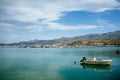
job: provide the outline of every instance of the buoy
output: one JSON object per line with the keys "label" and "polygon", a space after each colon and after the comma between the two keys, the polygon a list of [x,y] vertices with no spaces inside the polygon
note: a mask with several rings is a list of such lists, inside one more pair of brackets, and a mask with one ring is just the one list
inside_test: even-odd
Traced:
{"label": "buoy", "polygon": [[74,64],[76,64],[76,61],[74,61]]}

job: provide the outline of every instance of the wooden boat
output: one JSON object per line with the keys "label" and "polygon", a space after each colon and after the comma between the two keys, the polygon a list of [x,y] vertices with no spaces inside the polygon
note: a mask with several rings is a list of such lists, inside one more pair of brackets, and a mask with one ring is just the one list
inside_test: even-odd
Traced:
{"label": "wooden boat", "polygon": [[112,59],[96,59],[94,56],[92,59],[88,59],[88,61],[84,56],[81,61],[81,64],[85,64],[94,65],[110,65],[110,64],[112,61]]}

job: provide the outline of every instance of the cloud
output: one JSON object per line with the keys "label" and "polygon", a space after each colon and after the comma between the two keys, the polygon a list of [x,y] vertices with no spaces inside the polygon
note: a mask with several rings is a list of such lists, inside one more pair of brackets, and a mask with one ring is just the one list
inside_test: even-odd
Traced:
{"label": "cloud", "polygon": [[1,34],[8,35],[12,35],[10,36],[15,35],[21,36],[19,35],[33,34],[38,34],[42,31],[56,30],[63,31],[78,30],[86,30],[98,28],[100,26],[92,25],[78,25],[76,26],[66,25],[54,22],[47,22],[45,21],[40,24],[38,23],[34,24],[36,25],[21,27],[11,24],[7,23],[0,23],[0,30]]}
{"label": "cloud", "polygon": [[106,20],[100,19],[99,19],[95,22],[97,22],[100,27],[101,25],[101,29],[102,27],[107,28],[117,28],[117,26],[110,23]]}
{"label": "cloud", "polygon": [[[22,22],[25,22],[38,23],[36,24],[40,23],[40,21],[46,21],[46,23],[50,23],[49,22],[58,20],[63,16],[67,14],[65,12],[77,11],[81,11],[98,12],[103,12],[107,10],[118,9],[120,8],[120,2],[119,2],[116,0],[98,0],[100,1],[96,0],[18,0],[20,1],[16,0],[2,0],[0,1],[0,5],[1,9],[0,7],[1,12],[0,13],[0,18],[1,16],[0,20],[4,21],[9,20],[14,20]],[[52,26],[57,25],[57,26],[60,25],[59,23],[51,23],[50,26],[52,25],[54,25]],[[61,25],[62,26],[66,27],[67,30],[67,27],[71,27],[69,28],[70,30],[74,27],[70,26],[66,26],[61,24]],[[77,26],[73,29],[78,29],[78,26]],[[63,29],[60,27],[61,31]],[[83,25],[81,26],[85,26],[87,25]],[[87,29],[90,27],[86,28]],[[37,26],[39,25],[35,25]]]}
{"label": "cloud", "polygon": [[48,25],[48,29],[53,30],[78,30],[91,29],[97,28],[99,26],[93,25],[81,25],[73,26],[61,24],[53,22],[46,22],[44,23]]}
{"label": "cloud", "polygon": [[106,27],[107,26],[111,26],[113,25],[108,22],[101,21],[101,24],[105,23],[103,24],[105,25],[100,25],[100,21],[99,20],[99,25],[91,24],[87,25],[87,24],[80,25],[82,24],[77,24],[73,26],[71,25],[66,25],[55,21],[59,20],[69,12],[76,11],[85,11],[95,13],[104,12],[108,10],[120,9],[120,2],[119,2],[116,0],[0,0],[0,35],[4,34],[4,36],[8,37],[13,35],[14,39],[17,37],[23,38],[23,36],[25,36],[24,38],[32,37],[27,35],[30,35],[35,36],[34,33],[40,35],[40,32],[43,31],[58,30],[62,31],[77,30],[86,30],[99,28],[103,28],[102,26]]}
{"label": "cloud", "polygon": [[[12,29],[16,28],[15,25],[8,23],[0,22],[0,32],[5,34],[6,33],[12,32]],[[2,33],[2,35],[3,35],[3,34]]]}
{"label": "cloud", "polygon": [[13,27],[15,25],[7,23],[1,23],[0,21],[0,29],[3,28],[9,27]]}
{"label": "cloud", "polygon": [[25,30],[36,33],[43,31],[43,27],[40,25],[35,25],[33,26],[29,26],[25,27]]}
{"label": "cloud", "polygon": [[120,25],[119,24],[117,25],[118,24],[113,24],[106,20],[101,19],[97,19],[99,20],[96,20],[98,27],[99,25],[98,30],[109,31],[109,32],[112,31],[119,30]]}
{"label": "cloud", "polygon": [[33,22],[33,21],[35,22],[41,19],[49,21],[54,21],[60,19],[60,17],[65,15],[64,11],[65,12],[76,11],[81,11],[98,12],[103,12],[107,10],[118,9],[119,9],[120,5],[120,3],[115,0],[98,0],[100,1],[96,0],[20,0],[18,1],[14,0],[8,1],[10,0],[2,0],[0,4],[3,9],[8,16],[6,16],[10,19],[12,19],[25,22]]}

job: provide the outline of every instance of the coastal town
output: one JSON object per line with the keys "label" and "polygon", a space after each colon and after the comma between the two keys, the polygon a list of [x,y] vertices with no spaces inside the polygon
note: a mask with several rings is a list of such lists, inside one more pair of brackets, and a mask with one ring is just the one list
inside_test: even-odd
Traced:
{"label": "coastal town", "polygon": [[25,43],[19,43],[5,44],[0,44],[0,47],[3,48],[11,47],[12,48],[71,48],[86,47],[101,46],[120,46],[120,40],[113,39],[111,40],[96,40],[86,41],[88,40],[82,41],[77,41],[69,43],[59,43],[49,44],[45,43],[47,44],[34,43],[34,44],[29,42]]}

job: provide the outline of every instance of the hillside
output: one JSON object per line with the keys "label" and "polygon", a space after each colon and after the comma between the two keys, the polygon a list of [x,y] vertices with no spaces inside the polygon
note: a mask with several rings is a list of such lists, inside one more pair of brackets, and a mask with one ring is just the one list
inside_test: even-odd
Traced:
{"label": "hillside", "polygon": [[[111,32],[99,34],[91,34],[80,36],[73,37],[69,38],[65,37],[62,37],[58,39],[48,40],[36,40],[38,39],[27,41],[22,41],[18,43],[5,44],[3,45],[8,45],[12,46],[17,45],[15,46],[24,45],[48,45],[59,44],[57,43],[72,45],[76,45],[76,43],[79,43],[81,45],[95,45],[99,44],[97,45],[102,44],[100,45],[104,44],[107,45],[111,44],[109,45],[119,44],[120,42],[120,30],[118,31]],[[0,46],[4,44],[2,43],[1,43]]]}
{"label": "hillside", "polygon": [[49,44],[62,43],[70,43],[76,41],[90,40],[108,40],[115,39],[120,40],[120,30],[118,31],[105,33],[99,34],[90,34],[82,36],[78,36],[70,38],[64,37],[58,39],[50,40],[35,40],[31,41],[21,42],[19,43],[25,43],[28,44],[26,43],[31,44],[40,44],[44,45],[45,44]]}
{"label": "hillside", "polygon": [[75,47],[80,46],[89,46],[87,45],[92,46],[100,46],[113,45],[119,46],[120,44],[120,40],[115,39],[112,39],[108,40],[91,40],[77,41],[73,42],[67,45],[72,46],[77,46]]}

